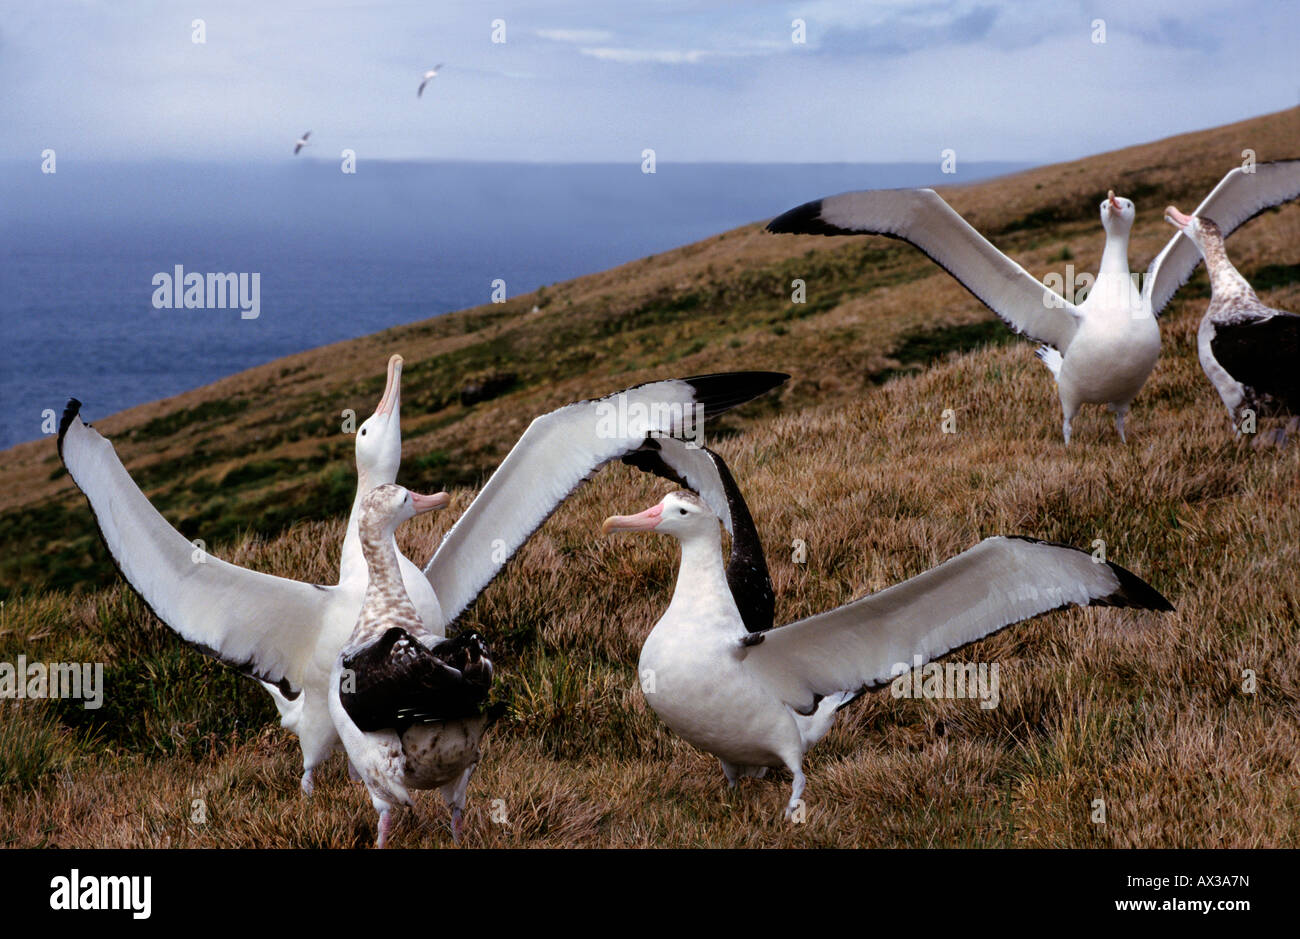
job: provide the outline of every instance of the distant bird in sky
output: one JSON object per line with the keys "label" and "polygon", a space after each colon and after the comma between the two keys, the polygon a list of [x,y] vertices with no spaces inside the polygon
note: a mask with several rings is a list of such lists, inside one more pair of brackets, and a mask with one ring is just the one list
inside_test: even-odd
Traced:
{"label": "distant bird in sky", "polygon": [[433,68],[423,73],[421,82],[417,91],[417,97],[421,97],[426,86],[438,73],[444,67],[441,62]]}
{"label": "distant bird in sky", "polygon": [[295,155],[299,153],[303,147],[308,146],[308,140],[311,134],[310,130],[301,136],[296,142],[294,150]]}

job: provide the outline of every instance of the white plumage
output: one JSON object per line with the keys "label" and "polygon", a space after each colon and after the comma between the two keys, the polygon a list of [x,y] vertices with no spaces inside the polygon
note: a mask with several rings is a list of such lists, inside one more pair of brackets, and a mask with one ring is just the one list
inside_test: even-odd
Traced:
{"label": "white plumage", "polygon": [[[1128,266],[1128,241],[1135,214],[1132,202],[1109,193],[1099,206],[1106,239],[1100,266],[1086,298],[1077,304],[1055,294],[984,238],[931,189],[857,191],[810,202],[783,214],[767,225],[772,232],[841,235],[874,233],[900,238],[921,249],[1016,331],[1039,341],[1056,354],[1039,353],[1056,380],[1063,414],[1063,436],[1068,445],[1074,418],[1085,403],[1105,404],[1114,412],[1120,440],[1125,440],[1124,421],[1130,406],[1159,359],[1160,339],[1156,317],[1195,268],[1200,256],[1183,235],[1176,235],[1153,260],[1140,287]],[[1228,174],[1201,205],[1223,212],[1224,236],[1266,207],[1294,197],[1294,171],[1285,164],[1263,164],[1252,174],[1239,169]]]}
{"label": "white plumage", "polygon": [[[330,586],[308,584],[250,571],[206,555],[196,564],[196,548],[158,513],[129,476],[109,441],[79,419],[79,401],[69,403],[61,424],[58,449],[70,475],[87,499],[109,550],[126,579],[164,623],[188,641],[262,682],[275,700],[283,725],[297,735],[303,754],[302,790],[312,792],[314,770],[341,742],[329,709],[330,675],[339,652],[354,627],[368,581],[358,533],[359,502],[372,488],[395,481],[400,462],[400,355],[390,358],[387,388],[374,415],[356,430],[358,488],[342,549],[338,584]],[[638,451],[656,436],[701,432],[694,419],[719,412],[768,390],[788,377],[777,373],[741,372],[648,383],[598,400],[573,404],[537,418],[446,537],[423,571],[399,554],[404,587],[427,629],[439,638],[558,505],[602,464]]]}
{"label": "white plumage", "polygon": [[805,784],[803,755],[832,727],[836,710],[864,690],[883,684],[919,659],[923,663],[1016,622],[1066,606],[1094,604],[1172,609],[1162,595],[1124,569],[1067,546],[1016,538],[992,537],[918,577],[828,612],[774,629],[746,629],[722,564],[720,531],[716,515],[693,493],[677,492],[639,515],[607,518],[602,530],[652,530],[674,536],[681,544],[680,568],[671,602],[644,642],[638,670],[647,702],[672,730],[695,746],[717,756],[730,785],[743,775],[761,775],[765,767],[785,766],[795,777],[786,816],[798,807]]}

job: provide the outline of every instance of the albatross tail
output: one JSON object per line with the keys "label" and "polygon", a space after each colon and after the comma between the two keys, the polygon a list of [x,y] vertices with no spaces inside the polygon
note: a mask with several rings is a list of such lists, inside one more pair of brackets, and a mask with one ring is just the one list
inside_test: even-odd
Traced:
{"label": "albatross tail", "polygon": [[1042,345],[1036,351],[1036,355],[1041,359],[1046,367],[1050,370],[1054,377],[1059,378],[1059,374],[1063,359],[1061,353],[1056,349],[1050,346]]}

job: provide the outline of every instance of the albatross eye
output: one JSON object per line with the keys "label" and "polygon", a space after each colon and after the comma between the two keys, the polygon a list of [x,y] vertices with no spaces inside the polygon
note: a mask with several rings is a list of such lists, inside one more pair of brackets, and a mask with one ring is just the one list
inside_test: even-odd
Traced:
{"label": "albatross eye", "polygon": [[367,429],[366,428],[362,428],[360,432],[362,436],[366,435],[367,431]]}
{"label": "albatross eye", "polygon": [[683,516],[687,514],[687,510],[683,508],[679,508],[679,514]]}

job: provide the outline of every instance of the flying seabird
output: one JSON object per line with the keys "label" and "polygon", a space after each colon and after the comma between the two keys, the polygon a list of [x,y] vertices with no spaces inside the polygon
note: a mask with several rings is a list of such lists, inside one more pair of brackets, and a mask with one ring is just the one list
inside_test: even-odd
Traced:
{"label": "flying seabird", "polygon": [[[789,818],[799,805],[806,782],[802,767],[804,755],[832,726],[836,711],[867,690],[892,682],[898,675],[1017,622],[1071,605],[1102,605],[1172,610],[1166,598],[1126,569],[1068,546],[1021,537],[992,536],[924,574],[836,609],[771,629],[770,585],[765,568],[743,584],[722,563],[719,517],[708,500],[690,491],[676,491],[639,515],[607,517],[601,531],[657,531],[680,541],[681,561],[671,602],[643,643],[638,669],[646,701],[672,730],[695,746],[718,757],[729,786],[743,776],[762,776],[768,767],[786,767],[793,773],[793,789],[784,812]],[[733,524],[750,518],[733,480],[727,492]],[[752,546],[759,543],[750,521],[743,539]],[[766,617],[745,614],[754,609],[768,610]],[[721,457],[710,455],[721,469]]]}
{"label": "flying seabird", "polygon": [[[1069,444],[1072,422],[1084,403],[1107,404],[1114,413],[1120,440],[1125,441],[1124,421],[1129,407],[1157,362],[1160,340],[1156,317],[1200,262],[1196,251],[1177,234],[1152,261],[1140,290],[1128,267],[1128,242],[1136,211],[1132,202],[1110,192],[1099,206],[1106,239],[1099,270],[1086,298],[1077,305],[1052,291],[992,245],[931,189],[857,191],[809,202],[778,216],[766,226],[770,232],[833,235],[878,234],[905,240],[924,252],[1016,331],[1044,344],[1037,352],[1057,381],[1063,416],[1063,438]],[[1260,164],[1249,173],[1240,168],[1228,173],[1201,206],[1225,207],[1224,236],[1263,209],[1295,197],[1294,170],[1281,169],[1289,164]]]}
{"label": "flying seabird", "polygon": [[[109,441],[80,419],[80,401],[71,399],[61,420],[57,448],[66,469],[89,503],[100,533],[123,577],[162,622],[199,649],[263,683],[275,699],[284,726],[297,735],[303,754],[302,790],[310,795],[314,770],[341,743],[328,706],[330,668],[353,629],[368,579],[357,528],[360,500],[373,487],[394,482],[400,462],[400,356],[390,360],[388,385],[376,413],[357,430],[358,487],[342,550],[338,585],[314,585],[252,571],[200,552],[153,507],[128,474]],[[671,437],[703,432],[699,422],[770,390],[789,376],[771,372],[734,372],[652,382],[598,399],[571,404],[536,418],[440,544],[422,571],[399,555],[406,590],[429,631],[442,636],[551,513],[596,470],[613,459],[645,460],[645,451],[671,445]]]}
{"label": "flying seabird", "polygon": [[335,660],[330,680],[329,708],[350,761],[368,791],[379,818],[377,847],[385,847],[395,805],[414,805],[409,791],[439,788],[452,814],[452,839],[459,843],[467,785],[480,757],[479,742],[488,719],[483,709],[494,672],[487,648],[474,632],[446,639],[428,629],[407,594],[398,564],[394,533],[401,521],[450,503],[448,493],[422,496],[390,483],[369,491],[362,500],[359,526],[362,549],[370,577],[355,627]]}
{"label": "flying seabird", "polygon": [[443,64],[440,63],[433,68],[423,73],[421,82],[417,91],[417,98],[421,97],[426,86],[438,73],[441,68],[443,68]]}
{"label": "flying seabird", "polygon": [[301,149],[308,145],[308,140],[311,135],[311,131],[308,131],[301,136],[296,142],[294,150],[294,154],[297,155]]}
{"label": "flying seabird", "polygon": [[1241,434],[1247,409],[1256,416],[1281,411],[1291,416],[1293,422],[1300,414],[1300,316],[1265,306],[1227,256],[1220,227],[1208,216],[1187,216],[1171,205],[1166,210],[1166,218],[1188,238],[1205,260],[1211,283],[1212,298],[1199,326],[1197,337],[1198,356],[1203,370],[1225,404],[1234,430]]}

